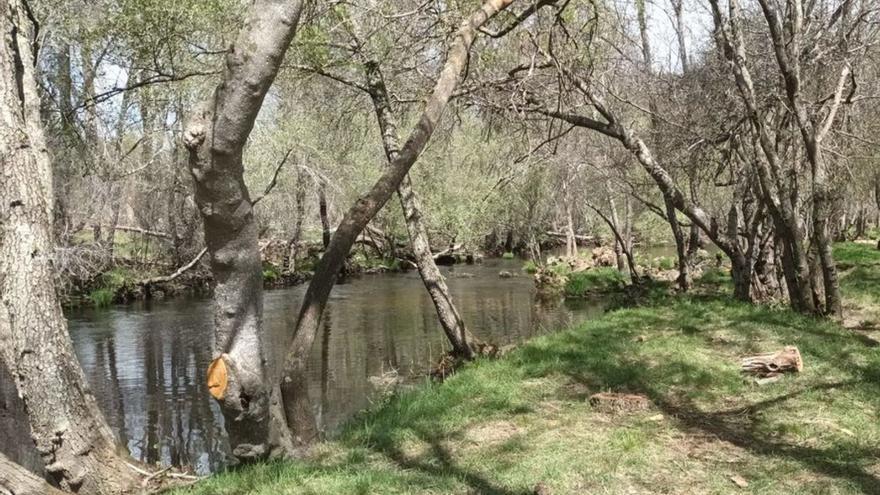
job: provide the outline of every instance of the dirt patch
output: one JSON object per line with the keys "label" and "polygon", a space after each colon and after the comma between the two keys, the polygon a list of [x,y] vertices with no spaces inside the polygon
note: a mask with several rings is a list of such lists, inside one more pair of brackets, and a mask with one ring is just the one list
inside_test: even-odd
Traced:
{"label": "dirt patch", "polygon": [[471,443],[482,445],[493,445],[501,443],[522,432],[521,428],[508,421],[501,420],[472,426],[465,431],[464,438]]}
{"label": "dirt patch", "polygon": [[671,442],[674,448],[689,458],[706,462],[731,464],[743,462],[747,459],[748,455],[743,449],[729,442],[722,440],[716,436],[711,434],[686,434],[679,436],[673,436]]}

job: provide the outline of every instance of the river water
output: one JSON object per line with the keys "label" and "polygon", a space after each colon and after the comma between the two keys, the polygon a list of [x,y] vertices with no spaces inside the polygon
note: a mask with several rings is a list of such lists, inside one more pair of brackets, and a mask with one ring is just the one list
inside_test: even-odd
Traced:
{"label": "river water", "polygon": [[[222,426],[222,417],[204,386],[204,373],[212,356],[211,302],[209,298],[178,298],[99,310],[89,309],[68,312],[70,332],[78,356],[108,421],[135,458],[152,464],[188,466],[200,474],[215,471],[227,464],[229,448]],[[447,347],[432,304],[416,272],[367,275],[340,283],[333,290],[309,366],[310,392],[320,428],[329,433],[357,412],[369,406],[378,393],[376,377],[392,373],[418,381]],[[603,311],[600,305],[588,302],[568,302],[550,306],[537,302],[531,277],[520,271],[520,260],[486,260],[483,264],[443,268],[454,299],[467,324],[480,338],[502,345],[571,326]],[[265,324],[271,333],[291,330],[305,287],[301,286],[265,292]],[[515,274],[513,278],[498,277],[502,269]]]}

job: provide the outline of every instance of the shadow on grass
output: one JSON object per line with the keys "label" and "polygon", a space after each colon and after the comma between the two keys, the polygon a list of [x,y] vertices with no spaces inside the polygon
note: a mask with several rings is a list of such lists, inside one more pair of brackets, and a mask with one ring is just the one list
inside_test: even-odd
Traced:
{"label": "shadow on grass", "polygon": [[430,460],[422,460],[406,454],[395,443],[385,443],[381,446],[376,446],[374,450],[384,455],[399,467],[406,470],[417,470],[427,474],[438,476],[451,476],[465,483],[476,493],[488,495],[528,495],[533,492],[529,490],[516,491],[498,486],[482,476],[457,466],[449,450],[442,445],[443,437],[436,434],[423,431],[417,431],[418,438],[430,446]]}
{"label": "shadow on grass", "polygon": [[[786,408],[810,414],[809,407],[824,399],[819,392],[839,391],[842,395],[880,408],[880,360],[854,334],[834,325],[783,311],[732,302],[724,296],[704,294],[685,297],[653,296],[655,305],[612,312],[580,329],[539,339],[522,347],[503,362],[478,364],[448,383],[393,400],[369,416],[367,423],[353,430],[350,439],[387,458],[402,469],[431,477],[458,480],[477,493],[510,495],[531,493],[523,487],[511,489],[485,475],[461,467],[443,442],[455,436],[438,424],[442,420],[457,428],[476,420],[527,412],[530,405],[518,402],[510,384],[521,387],[523,380],[560,376],[586,390],[638,393],[646,395],[683,432],[708,434],[760,457],[790,461],[815,474],[846,481],[864,493],[880,493],[880,479],[864,467],[880,461],[880,448],[869,448],[841,438],[825,440],[818,446],[781,439],[773,428],[797,428],[798,416],[787,417]],[[737,368],[737,357],[758,348],[783,342],[797,344],[811,367],[800,378],[783,381],[790,390],[778,394],[780,388],[756,389],[745,383]],[[419,454],[408,453],[401,443],[408,433],[428,447]],[[714,411],[705,409],[732,398],[737,405]],[[831,401],[841,417],[847,415],[847,402]],[[718,334],[732,335],[736,341],[717,343]],[[749,401],[741,398],[744,394],[761,398]]]}
{"label": "shadow on grass", "polygon": [[664,414],[677,419],[681,430],[708,433],[757,455],[787,458],[816,473],[849,481],[865,493],[880,493],[880,479],[861,466],[880,460],[880,449],[859,447],[845,442],[832,443],[823,449],[773,440],[773,435],[760,430],[759,412],[815,391],[849,388],[872,389],[861,392],[876,395],[880,370],[876,362],[865,367],[846,359],[856,349],[865,349],[857,335],[787,312],[714,301],[709,297],[701,297],[701,303],[711,303],[710,307],[691,307],[688,302],[679,303],[668,315],[666,324],[677,329],[682,339],[701,337],[700,320],[722,316],[726,327],[758,339],[767,327],[771,327],[772,335],[784,339],[795,339],[809,356],[850,375],[850,379],[813,384],[791,392],[727,410],[706,413],[688,395],[706,389],[715,380],[723,388],[728,385],[735,393],[735,379],[742,388],[742,378],[736,373],[727,377],[713,369],[664,356],[664,360],[649,368],[639,362],[638,339],[631,338],[644,326],[663,326],[664,322],[644,308],[618,315],[609,315],[608,322],[595,326],[590,332],[566,334],[557,344],[546,347],[533,346],[523,349],[520,362],[530,375],[536,376],[554,372],[565,374],[573,381],[593,389],[606,389],[647,395]]}

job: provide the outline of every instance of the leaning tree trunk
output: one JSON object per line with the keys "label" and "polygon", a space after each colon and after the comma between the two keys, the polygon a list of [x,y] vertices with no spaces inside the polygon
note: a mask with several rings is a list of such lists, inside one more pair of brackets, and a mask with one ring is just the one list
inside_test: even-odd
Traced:
{"label": "leaning tree trunk", "polygon": [[17,1],[0,0],[0,13],[4,36],[0,54],[0,174],[0,282],[0,358],[12,376],[27,413],[31,436],[50,476],[63,490],[85,494],[119,494],[132,485],[136,479],[119,454],[115,437],[99,408],[76,358],[54,286],[52,219],[53,211],[52,170],[39,117],[39,101],[24,13]]}
{"label": "leaning tree trunk", "polygon": [[264,331],[261,264],[258,246],[258,229],[252,208],[252,201],[244,182],[242,157],[244,147],[266,94],[273,82],[296,30],[302,5],[302,1],[258,0],[254,4],[233,48],[228,51],[223,80],[214,93],[194,115],[184,134],[184,142],[189,151],[189,164],[195,186],[195,198],[204,222],[205,240],[215,281],[214,300],[215,355],[208,373],[209,390],[221,407],[234,456],[242,463],[292,453],[292,442],[280,402],[280,393],[274,371],[279,360]]}
{"label": "leaning tree trunk", "polygon": [[[470,360],[479,350],[480,342],[471,335],[453,302],[446,283],[435,262],[430,247],[427,230],[422,220],[421,207],[408,173],[400,183],[397,191],[403,211],[417,267],[424,284],[433,302],[443,329],[452,346],[454,354]],[[396,120],[392,111],[385,84],[378,62],[369,60],[365,65],[367,86],[377,118],[387,159],[391,165],[398,156],[400,147]]]}
{"label": "leaning tree trunk", "polygon": [[[478,11],[462,23],[447,54],[447,59],[431,95],[419,120],[397,156],[386,169],[368,193],[355,202],[343,218],[325,251],[305,294],[285,365],[285,381],[290,378],[294,384],[300,383],[306,368],[307,359],[318,330],[323,312],[339,271],[357,237],[395,192],[426,145],[442,115],[449,100],[462,78],[462,74],[468,62],[468,54],[479,28],[497,13],[510,5],[514,0],[486,0]],[[308,393],[304,387],[295,387],[284,393],[285,406],[301,404],[304,399],[296,395]]]}

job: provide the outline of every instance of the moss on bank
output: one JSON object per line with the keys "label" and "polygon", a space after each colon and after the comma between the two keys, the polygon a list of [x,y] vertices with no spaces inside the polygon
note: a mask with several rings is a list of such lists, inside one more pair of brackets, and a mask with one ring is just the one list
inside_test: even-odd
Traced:
{"label": "moss on bank", "polygon": [[[800,316],[788,311],[733,302],[724,291],[707,290],[701,295],[671,297],[658,291],[645,306],[614,311],[578,327],[533,340],[502,360],[476,362],[442,384],[427,383],[386,400],[356,418],[337,437],[317,446],[309,459],[252,466],[217,475],[179,493],[206,494],[469,493],[528,494],[541,482],[554,494],[585,493],[772,493],[848,494],[880,492],[880,422],[880,355],[855,334],[835,324]],[[804,372],[761,387],[739,374],[739,356],[777,349],[785,345],[798,345],[805,359]],[[598,411],[589,404],[588,396],[603,391],[643,394],[652,402],[648,409],[632,412]],[[867,285],[843,278],[846,294],[857,294]],[[872,277],[880,276],[880,264],[858,264]]]}

